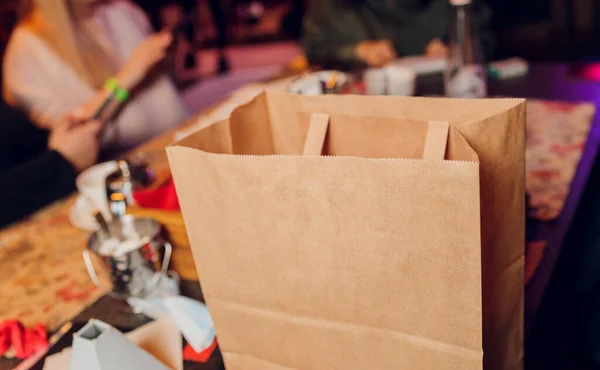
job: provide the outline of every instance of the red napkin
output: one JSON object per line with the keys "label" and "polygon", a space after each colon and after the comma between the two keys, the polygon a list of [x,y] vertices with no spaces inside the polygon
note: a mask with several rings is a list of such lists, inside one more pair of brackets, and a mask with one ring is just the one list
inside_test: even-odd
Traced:
{"label": "red napkin", "polygon": [[134,192],[133,196],[135,201],[140,207],[145,208],[165,210],[175,211],[176,210],[180,210],[180,208],[174,184],[173,180],[171,179],[158,188],[150,190],[141,190]]}
{"label": "red napkin", "polygon": [[5,320],[0,325],[0,357],[4,356],[11,347],[14,348],[15,356],[20,359],[25,359],[38,351],[47,347],[48,345],[47,333],[45,328],[40,324],[35,325],[33,328],[25,328],[22,323],[16,320]]}
{"label": "red napkin", "polygon": [[205,363],[209,360],[212,354],[217,347],[217,340],[216,337],[212,345],[203,351],[199,353],[194,350],[188,343],[183,352],[183,359],[189,361]]}

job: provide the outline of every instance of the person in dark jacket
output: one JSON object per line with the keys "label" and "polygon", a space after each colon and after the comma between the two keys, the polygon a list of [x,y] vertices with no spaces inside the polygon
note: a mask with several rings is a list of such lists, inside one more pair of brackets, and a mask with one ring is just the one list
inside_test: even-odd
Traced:
{"label": "person in dark jacket", "polygon": [[75,188],[75,181],[77,174],[95,163],[99,153],[99,133],[102,125],[98,122],[87,122],[76,114],[67,117],[51,132],[46,132],[34,126],[24,113],[16,110],[0,99],[0,192],[2,196],[0,210],[0,228],[8,225],[30,214],[40,208],[71,193]]}
{"label": "person in dark jacket", "polygon": [[[311,63],[332,63],[344,65],[364,64],[374,67],[383,66],[399,56],[418,55],[444,56],[448,50],[444,42],[447,36],[451,11],[449,0],[320,0],[311,2],[309,12],[304,22],[302,43],[308,59]],[[481,0],[474,0],[473,4],[486,55],[490,59],[493,49],[493,39],[489,30],[491,19],[491,12]]]}

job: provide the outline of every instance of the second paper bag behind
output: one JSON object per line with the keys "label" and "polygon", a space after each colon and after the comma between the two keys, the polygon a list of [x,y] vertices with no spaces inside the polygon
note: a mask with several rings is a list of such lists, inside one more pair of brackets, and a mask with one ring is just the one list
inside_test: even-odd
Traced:
{"label": "second paper bag behind", "polygon": [[[200,280],[210,309],[228,370],[245,369],[344,369],[522,369],[523,307],[524,194],[524,100],[463,100],[342,96],[306,97],[268,91],[234,112],[230,119],[206,128],[167,149]],[[318,130],[318,116],[325,120],[321,140],[324,156],[302,154]],[[440,126],[447,135],[440,141]]]}

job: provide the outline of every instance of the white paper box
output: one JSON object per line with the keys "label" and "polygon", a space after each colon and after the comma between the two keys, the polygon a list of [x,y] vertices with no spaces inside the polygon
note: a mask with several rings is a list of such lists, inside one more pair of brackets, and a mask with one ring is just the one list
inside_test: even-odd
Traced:
{"label": "white paper box", "polygon": [[168,370],[168,368],[147,352],[143,350],[126,338],[122,333],[111,326],[101,321],[92,319],[78,332],[73,336],[73,351],[70,370],[138,370]]}

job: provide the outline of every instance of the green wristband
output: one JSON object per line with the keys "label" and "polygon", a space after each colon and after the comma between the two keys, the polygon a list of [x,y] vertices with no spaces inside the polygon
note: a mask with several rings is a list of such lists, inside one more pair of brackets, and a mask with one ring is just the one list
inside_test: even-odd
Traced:
{"label": "green wristband", "polygon": [[128,98],[129,96],[129,92],[125,89],[119,86],[119,85],[116,79],[112,78],[108,80],[107,80],[105,84],[105,88],[110,92],[117,101],[121,103],[125,102]]}
{"label": "green wristband", "polygon": [[116,79],[112,78],[111,78],[107,80],[105,84],[105,88],[111,93],[115,95],[119,88],[119,85]]}
{"label": "green wristband", "polygon": [[115,98],[118,102],[123,103],[128,99],[129,95],[128,91],[122,88],[118,88],[118,89],[114,95],[115,95]]}

